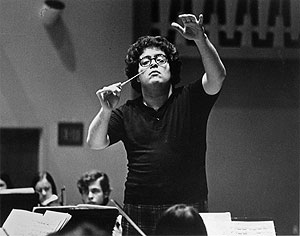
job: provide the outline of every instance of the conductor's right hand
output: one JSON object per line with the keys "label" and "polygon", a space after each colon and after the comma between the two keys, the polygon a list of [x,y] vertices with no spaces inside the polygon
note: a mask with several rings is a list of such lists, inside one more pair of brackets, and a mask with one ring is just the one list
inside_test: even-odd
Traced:
{"label": "conductor's right hand", "polygon": [[97,96],[101,104],[103,110],[108,111],[114,110],[113,109],[117,106],[120,99],[121,89],[122,91],[121,82],[117,82],[119,83],[116,83],[98,90],[96,93]]}

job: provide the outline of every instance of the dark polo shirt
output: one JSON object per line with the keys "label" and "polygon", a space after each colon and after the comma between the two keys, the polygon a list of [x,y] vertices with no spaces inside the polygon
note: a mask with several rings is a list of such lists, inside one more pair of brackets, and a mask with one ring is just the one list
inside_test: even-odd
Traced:
{"label": "dark polo shirt", "polygon": [[131,204],[165,204],[198,202],[207,199],[207,183],[205,165],[206,143],[206,131],[209,114],[219,94],[215,95],[207,95],[202,86],[201,79],[187,86],[174,89],[172,94],[164,105],[157,111],[144,105],[141,97],[134,100],[130,100],[113,112],[110,120],[108,133],[110,138],[110,145],[119,141],[123,142],[127,152],[128,164],[128,172],[125,187],[125,196],[124,203]]}

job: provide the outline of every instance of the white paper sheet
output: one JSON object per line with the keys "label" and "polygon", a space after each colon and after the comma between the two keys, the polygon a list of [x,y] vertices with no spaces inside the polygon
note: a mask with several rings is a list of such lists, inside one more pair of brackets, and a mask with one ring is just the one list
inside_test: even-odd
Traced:
{"label": "white paper sheet", "polygon": [[232,221],[231,224],[231,235],[234,236],[241,236],[239,235],[248,236],[276,236],[275,228],[274,223],[273,221]]}
{"label": "white paper sheet", "polygon": [[221,212],[219,213],[199,213],[203,220],[206,227],[207,232],[208,236],[226,236],[230,235],[231,217],[231,213],[229,212]]}

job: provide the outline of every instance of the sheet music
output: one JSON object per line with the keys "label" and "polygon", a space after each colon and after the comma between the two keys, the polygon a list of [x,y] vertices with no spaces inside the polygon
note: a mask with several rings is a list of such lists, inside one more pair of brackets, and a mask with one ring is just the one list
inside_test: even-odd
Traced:
{"label": "sheet music", "polygon": [[[5,230],[8,235],[15,236],[15,235],[22,236],[45,236],[50,233],[55,232],[57,228],[61,227],[70,219],[70,215],[65,213],[51,212],[53,213],[47,213],[47,215],[45,218],[43,214],[27,211],[28,210],[13,209],[8,217],[4,223],[2,228]],[[66,216],[62,217],[62,213]]]}
{"label": "sheet music", "polygon": [[0,194],[31,194],[35,193],[34,189],[31,187],[27,187],[29,188],[20,188],[4,189],[0,190]]}
{"label": "sheet music", "polygon": [[207,232],[208,236],[226,236],[231,235],[230,233],[231,227],[230,229],[231,223],[231,213],[229,212],[222,212],[218,213],[199,213],[203,220],[206,227]]}
{"label": "sheet music", "polygon": [[226,212],[222,213],[199,213],[203,220],[207,230],[208,236],[242,236],[240,235],[247,236],[276,236],[274,222],[269,220],[270,221],[231,221],[231,212]]}
{"label": "sheet music", "polygon": [[3,228],[0,228],[0,236],[9,236]]}
{"label": "sheet music", "polygon": [[[47,222],[48,222],[49,228],[49,230],[53,231],[54,232],[59,230],[63,228],[67,222],[71,219],[72,216],[71,215],[67,213],[57,212],[47,210],[44,215],[43,220]],[[51,226],[53,227],[50,228],[50,226]]]}
{"label": "sheet music", "polygon": [[33,207],[33,212],[36,212],[41,209],[53,210],[53,211],[63,209],[117,209],[116,207],[112,206],[106,206],[91,204],[80,204],[76,205],[72,205],[58,206],[38,207]]}
{"label": "sheet music", "polygon": [[[24,210],[19,210],[13,209],[5,222],[4,221],[3,227],[8,234],[11,235],[38,235],[39,231],[37,228],[37,233],[34,228],[32,229],[33,222],[40,222],[43,215],[41,214],[34,213]],[[33,231],[33,234],[29,233]]]}
{"label": "sheet music", "polygon": [[231,234],[229,235],[236,236],[241,236],[239,235],[248,236],[276,236],[275,228],[274,223],[273,221],[232,221],[231,224]]}
{"label": "sheet music", "polygon": [[91,209],[117,209],[116,207],[112,206],[94,205],[96,204],[80,204],[76,205],[76,208],[80,208],[80,209],[84,208]]}

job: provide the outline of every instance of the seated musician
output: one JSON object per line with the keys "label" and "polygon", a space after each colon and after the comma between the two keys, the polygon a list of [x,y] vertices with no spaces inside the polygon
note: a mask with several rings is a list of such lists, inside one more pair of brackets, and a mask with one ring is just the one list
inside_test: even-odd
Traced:
{"label": "seated musician", "polygon": [[[108,204],[111,191],[109,180],[109,179],[106,173],[98,171],[99,170],[92,170],[83,174],[79,180],[78,179],[77,186],[79,191],[81,195],[82,201],[85,204],[106,205]],[[120,214],[117,218],[113,232],[113,236],[122,235],[121,220],[121,216]]]}

